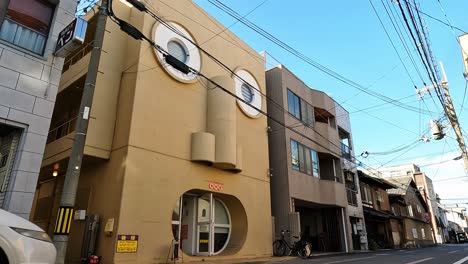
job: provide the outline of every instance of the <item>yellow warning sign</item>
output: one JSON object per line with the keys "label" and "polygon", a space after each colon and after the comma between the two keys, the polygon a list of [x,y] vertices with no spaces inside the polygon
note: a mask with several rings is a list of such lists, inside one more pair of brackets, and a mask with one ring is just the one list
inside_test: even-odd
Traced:
{"label": "yellow warning sign", "polygon": [[138,235],[118,235],[117,245],[116,252],[119,253],[132,253],[137,252],[138,246]]}

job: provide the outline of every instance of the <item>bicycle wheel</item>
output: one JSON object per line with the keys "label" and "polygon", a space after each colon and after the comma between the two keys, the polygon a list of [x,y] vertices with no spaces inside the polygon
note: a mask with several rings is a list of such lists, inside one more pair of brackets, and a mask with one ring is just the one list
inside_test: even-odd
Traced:
{"label": "bicycle wheel", "polygon": [[279,240],[275,240],[273,244],[273,252],[274,256],[284,256],[286,252],[286,246],[284,242],[285,241]]}

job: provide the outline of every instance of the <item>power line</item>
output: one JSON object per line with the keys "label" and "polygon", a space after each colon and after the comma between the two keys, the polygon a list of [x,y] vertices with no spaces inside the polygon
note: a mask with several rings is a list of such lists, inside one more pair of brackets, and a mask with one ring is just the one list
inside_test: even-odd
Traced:
{"label": "power line", "polygon": [[[212,80],[202,73],[179,61],[157,44],[142,33],[132,25],[116,17],[112,9],[112,3],[109,7],[109,14],[112,21],[119,25],[122,31],[123,31],[137,40],[143,40],[147,42],[165,57],[166,61],[173,61],[175,60],[182,64],[178,65],[180,66],[184,65],[184,70],[186,70],[204,78],[214,86],[213,89],[218,88],[229,95],[242,102],[249,105],[249,106],[268,118],[270,120],[298,135],[305,138],[326,150],[330,153],[339,157],[343,155],[335,151],[324,145],[312,138],[292,128],[285,125],[284,123],[273,117],[263,110],[257,107],[252,105],[234,93]],[[354,156],[350,162],[359,166],[367,166],[355,157]],[[175,29],[171,29],[170,25],[166,25],[162,19],[154,14],[151,14],[171,30],[180,35],[181,33],[176,31]],[[316,134],[322,137],[337,147],[333,142],[312,128]],[[143,9],[147,11],[146,7],[140,2],[138,2],[139,8]],[[402,185],[404,188],[408,189],[412,186],[406,186]],[[243,80],[242,81],[248,85],[248,83]],[[416,188],[415,191],[419,191]]]}
{"label": "power line", "polygon": [[415,9],[425,16],[426,16],[445,25],[453,29],[456,29],[463,33],[468,33],[464,30],[460,28],[447,23],[442,20],[435,17],[427,13],[422,11],[420,8],[414,7]]}
{"label": "power line", "polygon": [[381,100],[386,101],[404,109],[415,112],[420,111],[415,107],[406,105],[384,95],[368,89],[361,85],[338,73],[313,60],[305,55],[274,36],[258,26],[247,19],[243,18],[235,11],[223,3],[217,0],[208,0],[211,4],[218,8],[230,16],[238,20],[249,28],[286,51],[313,67],[334,78],[371,96],[375,97]]}
{"label": "power line", "polygon": [[385,27],[377,11],[372,2],[372,0],[369,0],[370,5],[371,5],[373,10],[377,17],[387,37],[390,42],[400,61],[404,68],[406,73],[411,81],[414,87],[416,87],[416,85],[407,68],[403,61],[403,60],[398,51],[386,28]]}

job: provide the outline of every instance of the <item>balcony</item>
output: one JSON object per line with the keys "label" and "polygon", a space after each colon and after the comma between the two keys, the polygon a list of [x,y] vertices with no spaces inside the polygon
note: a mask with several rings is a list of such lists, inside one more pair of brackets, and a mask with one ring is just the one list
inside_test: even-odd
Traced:
{"label": "balcony", "polygon": [[347,196],[347,200],[349,205],[358,206],[357,199],[357,191],[352,189],[346,188]]}
{"label": "balcony", "polygon": [[342,157],[348,160],[352,161],[351,151],[349,146],[348,146],[342,142],[341,143],[341,149]]}
{"label": "balcony", "polygon": [[71,55],[72,56],[67,57],[65,61],[62,69],[62,73],[66,72],[69,68],[78,62],[89,53],[92,51],[93,47],[94,41],[92,41],[83,46]]}
{"label": "balcony", "polygon": [[75,131],[76,125],[76,121],[77,117],[74,118],[63,123],[49,131],[47,139],[47,144],[48,144],[61,138]]}

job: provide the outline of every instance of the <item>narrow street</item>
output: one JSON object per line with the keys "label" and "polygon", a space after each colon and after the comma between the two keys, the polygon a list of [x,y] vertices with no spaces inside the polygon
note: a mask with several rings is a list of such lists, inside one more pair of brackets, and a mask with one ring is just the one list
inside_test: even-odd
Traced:
{"label": "narrow street", "polygon": [[298,259],[281,262],[268,262],[270,263],[297,264],[295,263],[308,264],[316,263],[325,264],[343,263],[356,264],[369,264],[373,263],[384,264],[414,264],[418,263],[429,264],[457,264],[468,263],[468,244],[463,244],[459,245],[442,245],[437,247],[433,247],[416,249],[407,249],[387,251],[383,251],[376,253],[353,254],[340,256],[326,257],[317,258],[305,260]]}

